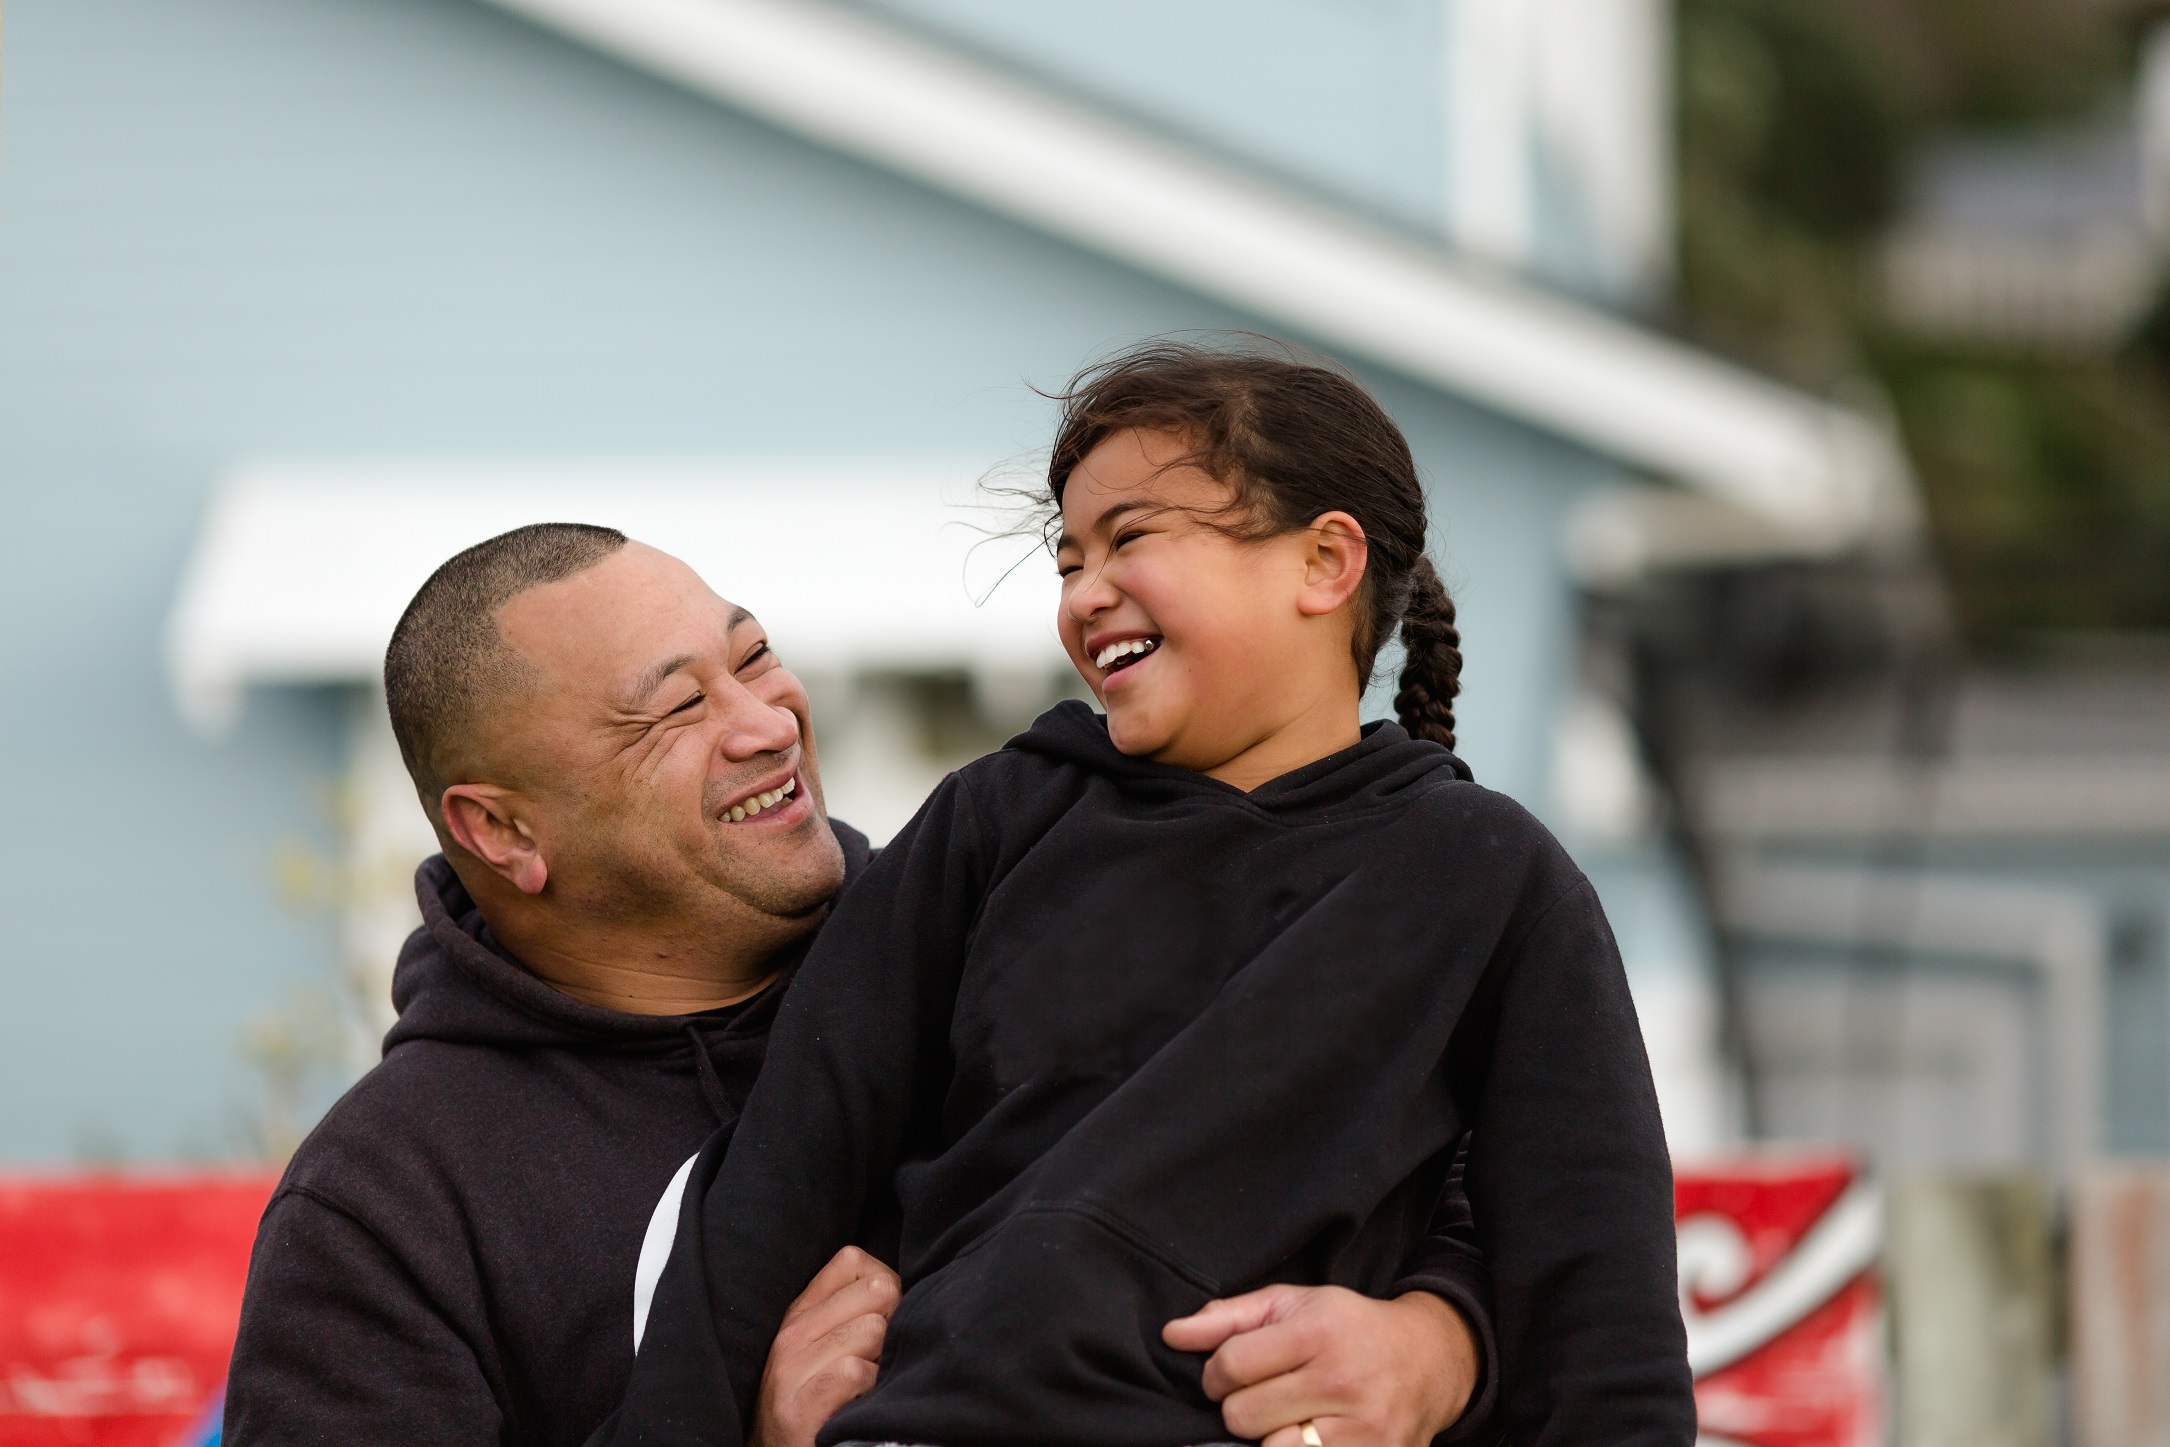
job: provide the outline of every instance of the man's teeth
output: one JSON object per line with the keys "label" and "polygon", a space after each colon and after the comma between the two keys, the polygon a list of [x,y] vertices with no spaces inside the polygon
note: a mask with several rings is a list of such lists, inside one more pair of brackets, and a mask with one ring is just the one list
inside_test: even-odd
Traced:
{"label": "man's teeth", "polygon": [[794,795],[797,781],[792,778],[776,789],[757,794],[731,809],[727,816],[731,822],[741,822],[748,817],[752,817]]}
{"label": "man's teeth", "polygon": [[1115,661],[1133,654],[1146,654],[1158,646],[1154,640],[1140,638],[1124,640],[1109,644],[1097,653],[1094,660],[1096,666],[1105,670]]}

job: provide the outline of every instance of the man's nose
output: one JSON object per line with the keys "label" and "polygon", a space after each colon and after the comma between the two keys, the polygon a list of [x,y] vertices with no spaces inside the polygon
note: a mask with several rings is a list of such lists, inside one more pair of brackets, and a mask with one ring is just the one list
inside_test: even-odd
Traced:
{"label": "man's nose", "polygon": [[780,753],[800,741],[798,719],[788,708],[762,700],[746,689],[734,683],[727,688],[725,701],[725,727],[720,747],[727,757],[736,760],[750,759],[765,753]]}

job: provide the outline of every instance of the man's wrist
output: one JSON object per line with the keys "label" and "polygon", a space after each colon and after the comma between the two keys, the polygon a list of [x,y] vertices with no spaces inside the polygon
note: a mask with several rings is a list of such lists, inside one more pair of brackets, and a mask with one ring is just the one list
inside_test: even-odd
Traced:
{"label": "man's wrist", "polygon": [[1479,1333],[1458,1303],[1431,1289],[1419,1286],[1400,1294],[1389,1303],[1421,1323],[1428,1339],[1445,1349],[1443,1364],[1451,1370],[1443,1374],[1429,1432],[1433,1436],[1447,1432],[1459,1423],[1479,1397],[1486,1363]]}

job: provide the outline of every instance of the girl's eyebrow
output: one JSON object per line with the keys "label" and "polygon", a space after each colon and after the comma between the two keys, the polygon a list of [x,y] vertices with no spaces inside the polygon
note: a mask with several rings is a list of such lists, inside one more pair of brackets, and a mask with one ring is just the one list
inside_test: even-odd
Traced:
{"label": "girl's eyebrow", "polygon": [[[1112,505],[1095,519],[1092,529],[1093,533],[1106,534],[1118,520],[1134,512],[1163,510],[1166,504],[1144,499],[1129,499]],[[1058,552],[1061,548],[1078,546],[1076,540],[1066,528],[1057,538],[1056,545]]]}

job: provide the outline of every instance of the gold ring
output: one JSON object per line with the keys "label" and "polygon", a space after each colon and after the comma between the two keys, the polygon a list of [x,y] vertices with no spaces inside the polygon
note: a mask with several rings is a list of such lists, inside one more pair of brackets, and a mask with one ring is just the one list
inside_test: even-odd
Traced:
{"label": "gold ring", "polygon": [[1300,1439],[1305,1447],[1324,1447],[1323,1439],[1314,1421],[1307,1420],[1300,1424]]}

